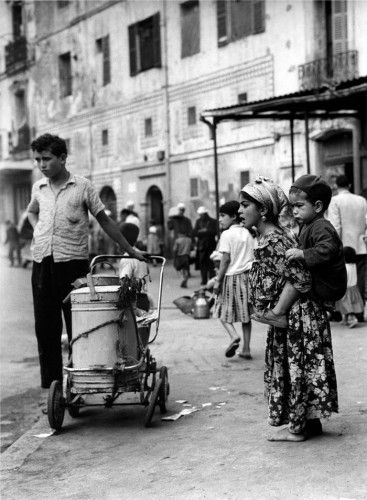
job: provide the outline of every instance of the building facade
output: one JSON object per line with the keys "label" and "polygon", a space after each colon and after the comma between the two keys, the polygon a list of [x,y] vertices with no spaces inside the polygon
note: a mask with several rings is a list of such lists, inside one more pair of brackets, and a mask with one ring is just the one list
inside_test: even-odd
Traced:
{"label": "building facade", "polygon": [[[212,143],[208,127],[199,119],[202,110],[261,100],[328,85],[331,93],[337,83],[367,75],[366,35],[363,20],[367,18],[367,3],[356,0],[103,0],[28,1],[24,2],[6,2],[8,14],[15,5],[27,12],[28,33],[33,33],[29,42],[33,52],[26,70],[28,115],[30,138],[49,131],[67,139],[70,152],[68,162],[70,170],[91,179],[97,187],[102,199],[115,218],[128,201],[133,201],[142,221],[142,238],[151,220],[165,227],[169,207],[185,201],[188,216],[195,220],[197,206],[204,205],[215,215],[215,192]],[[291,181],[291,156],[289,122],[261,121],[232,121],[222,124],[217,146],[220,201],[236,198],[241,187],[258,174],[267,175],[287,189]],[[337,173],[346,173],[361,192],[367,185],[363,155],[365,124],[356,123],[356,119],[343,118],[326,120],[311,119],[309,131],[311,172],[321,173],[331,181]],[[295,122],[294,132],[296,175],[306,172],[306,158],[303,122]],[[7,82],[1,91],[2,106],[7,89],[14,88],[7,68],[1,70]],[[23,122],[19,120],[14,128],[20,130]]]}

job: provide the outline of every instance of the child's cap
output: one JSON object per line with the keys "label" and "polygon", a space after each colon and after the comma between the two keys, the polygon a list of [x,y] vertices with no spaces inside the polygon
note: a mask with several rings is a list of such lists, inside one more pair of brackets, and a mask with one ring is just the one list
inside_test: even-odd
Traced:
{"label": "child's cap", "polygon": [[238,216],[238,212],[240,205],[238,201],[234,200],[227,202],[220,206],[219,211],[219,213],[226,214],[230,216]]}
{"label": "child's cap", "polygon": [[202,206],[200,206],[197,211],[198,216],[199,215],[203,214],[208,213],[208,209],[206,207]]}
{"label": "child's cap", "polygon": [[315,201],[319,200],[322,201],[324,210],[328,209],[332,196],[332,190],[328,183],[320,176],[309,174],[307,174],[300,177],[293,183],[291,187],[294,187],[303,191],[308,195]]}
{"label": "child's cap", "polygon": [[139,229],[136,225],[131,223],[124,222],[119,225],[119,227],[120,231],[125,238],[132,247],[136,242],[139,234]]}

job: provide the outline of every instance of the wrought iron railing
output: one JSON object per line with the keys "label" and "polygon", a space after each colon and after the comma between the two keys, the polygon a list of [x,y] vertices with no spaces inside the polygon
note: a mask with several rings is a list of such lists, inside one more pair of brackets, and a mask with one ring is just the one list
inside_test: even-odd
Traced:
{"label": "wrought iron railing", "polygon": [[334,86],[335,85],[345,81],[351,80],[358,77],[358,51],[349,51],[337,54],[336,54],[330,59],[325,58],[316,60],[298,67],[298,73],[301,90],[308,90],[328,85]]}

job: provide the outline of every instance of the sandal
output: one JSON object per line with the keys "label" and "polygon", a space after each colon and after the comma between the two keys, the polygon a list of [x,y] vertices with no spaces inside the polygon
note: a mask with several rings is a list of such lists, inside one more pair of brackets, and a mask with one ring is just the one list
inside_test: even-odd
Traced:
{"label": "sandal", "polygon": [[261,323],[273,326],[284,329],[288,328],[288,319],[286,315],[277,316],[270,310],[264,310],[266,311],[256,313],[251,315],[251,319],[252,319]]}
{"label": "sandal", "polygon": [[225,356],[228,358],[232,357],[234,356],[236,351],[238,348],[240,343],[240,339],[233,340],[225,352]]}

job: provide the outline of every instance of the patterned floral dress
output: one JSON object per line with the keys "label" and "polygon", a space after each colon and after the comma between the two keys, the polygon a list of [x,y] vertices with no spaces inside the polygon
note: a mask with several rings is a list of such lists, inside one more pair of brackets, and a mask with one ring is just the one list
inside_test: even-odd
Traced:
{"label": "patterned floral dress", "polygon": [[268,326],[265,362],[265,391],[268,398],[268,423],[273,426],[281,426],[288,423],[289,432],[298,433],[303,431],[307,419],[329,418],[333,412],[338,413],[337,385],[333,357],[330,326],[324,308],[306,295],[311,288],[311,274],[297,261],[288,262],[285,257],[285,251],[298,245],[291,235],[273,230],[260,240],[258,248],[254,250],[255,259],[250,272],[250,301],[258,311],[274,307],[287,279],[303,295],[294,303],[288,315],[288,330]]}

